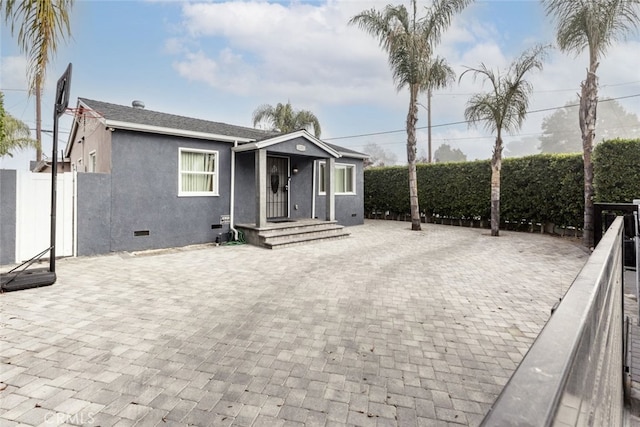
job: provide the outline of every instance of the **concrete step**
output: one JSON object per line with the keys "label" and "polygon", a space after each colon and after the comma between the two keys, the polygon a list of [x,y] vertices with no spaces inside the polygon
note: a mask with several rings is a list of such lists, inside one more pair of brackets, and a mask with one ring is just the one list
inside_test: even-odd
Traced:
{"label": "concrete step", "polygon": [[349,237],[350,233],[343,231],[329,234],[325,233],[308,233],[289,236],[289,239],[279,239],[276,241],[265,241],[262,246],[269,249],[278,249],[286,247],[301,245],[305,244],[335,240],[341,239]]}
{"label": "concrete step", "polygon": [[329,221],[297,222],[293,221],[291,222],[277,224],[277,226],[272,226],[268,228],[260,230],[260,234],[266,236],[285,234],[289,233],[291,234],[315,230],[323,230],[337,228],[344,228],[335,221]]}
{"label": "concrete step", "polygon": [[265,230],[261,230],[258,234],[260,246],[271,249],[279,248],[324,240],[332,240],[346,237],[350,234],[344,230],[344,227],[334,222],[321,222],[308,224],[300,223],[291,223],[291,225],[281,226],[277,228]]}
{"label": "concrete step", "polygon": [[311,235],[315,234],[319,235],[324,234],[331,234],[344,230],[343,226],[336,224],[328,224],[324,225],[320,225],[300,226],[292,228],[286,228],[260,231],[259,235],[263,240],[275,241],[283,239],[294,238],[301,235]]}
{"label": "concrete step", "polygon": [[261,228],[256,227],[250,224],[238,224],[237,227],[243,231],[246,239],[247,243],[266,248],[272,249],[326,240],[333,240],[347,237],[350,233],[345,230],[343,226],[334,221],[327,221],[304,219],[279,222],[271,222]]}

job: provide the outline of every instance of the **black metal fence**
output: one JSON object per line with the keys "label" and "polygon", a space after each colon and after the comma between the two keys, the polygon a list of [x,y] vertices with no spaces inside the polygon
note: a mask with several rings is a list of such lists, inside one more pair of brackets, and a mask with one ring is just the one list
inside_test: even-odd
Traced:
{"label": "black metal fence", "polygon": [[607,231],[546,325],[524,358],[483,421],[482,426],[547,426],[554,425],[569,426],[588,425],[599,426],[603,425],[614,426],[623,424],[624,393],[623,378],[624,365],[623,344],[623,219],[619,216]]}

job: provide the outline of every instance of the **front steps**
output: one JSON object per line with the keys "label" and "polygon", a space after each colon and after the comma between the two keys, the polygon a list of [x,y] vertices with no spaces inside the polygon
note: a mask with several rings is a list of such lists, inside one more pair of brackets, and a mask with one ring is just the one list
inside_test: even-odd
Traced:
{"label": "front steps", "polygon": [[274,249],[320,241],[334,240],[348,237],[350,233],[344,230],[344,227],[340,225],[335,221],[324,221],[309,219],[285,222],[269,223],[264,227],[258,228],[254,225],[242,224],[237,225],[236,228],[244,233],[246,242],[253,245],[263,247],[269,249]]}

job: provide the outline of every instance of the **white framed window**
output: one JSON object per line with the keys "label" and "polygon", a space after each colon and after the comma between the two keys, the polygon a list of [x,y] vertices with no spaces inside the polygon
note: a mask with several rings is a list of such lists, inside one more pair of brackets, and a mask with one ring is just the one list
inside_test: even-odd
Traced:
{"label": "white framed window", "polygon": [[179,191],[178,196],[218,196],[218,152],[214,151],[186,148],[179,148],[179,181],[178,185]]}
{"label": "white framed window", "polygon": [[95,150],[89,153],[89,166],[88,164],[89,172],[95,173],[96,171],[97,161],[96,152]]}
{"label": "white framed window", "polygon": [[[334,187],[336,195],[352,195],[356,194],[355,186],[356,176],[356,165],[336,163],[334,169]],[[325,188],[325,184],[326,162],[320,162],[319,173],[319,194],[326,194]]]}

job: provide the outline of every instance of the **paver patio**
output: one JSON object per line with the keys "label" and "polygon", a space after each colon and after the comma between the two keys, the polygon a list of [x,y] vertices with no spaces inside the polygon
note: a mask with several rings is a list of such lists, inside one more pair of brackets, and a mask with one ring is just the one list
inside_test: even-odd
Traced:
{"label": "paver patio", "polygon": [[368,221],[364,225],[350,228],[352,236],[342,240],[271,251],[249,246],[203,246],[169,251],[59,260],[57,264],[58,282],[51,287],[1,294],[0,343],[0,426],[37,425],[163,426],[188,425],[288,426],[301,425],[415,426],[478,425],[549,316],[551,307],[564,293],[588,257],[573,241],[546,235],[508,232],[492,239],[486,230],[428,224],[422,232],[410,232],[408,222]]}

